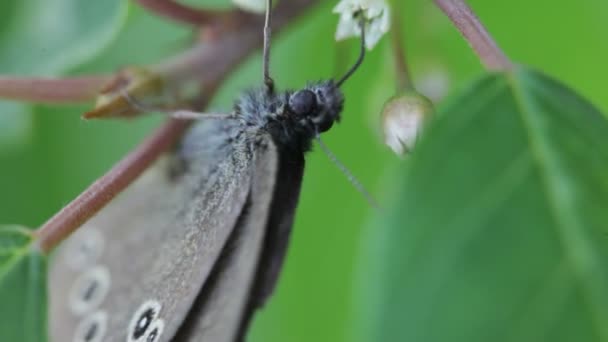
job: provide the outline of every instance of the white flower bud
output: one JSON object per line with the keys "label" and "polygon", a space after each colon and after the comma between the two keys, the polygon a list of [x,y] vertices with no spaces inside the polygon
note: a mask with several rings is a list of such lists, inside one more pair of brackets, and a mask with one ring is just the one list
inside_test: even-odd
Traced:
{"label": "white flower bud", "polygon": [[354,16],[357,14],[362,15],[365,22],[365,41],[367,49],[372,49],[380,39],[390,29],[390,12],[389,7],[385,0],[341,0],[332,11],[339,14],[340,18],[335,37],[337,41],[352,37],[356,37],[361,36],[360,18]]}
{"label": "white flower bud", "polygon": [[430,117],[433,111],[433,106],[430,100],[417,92],[407,92],[389,99],[385,104],[382,113],[382,120],[385,144],[389,146],[396,154],[403,155],[410,152],[414,147],[417,140],[421,134],[424,126]]}

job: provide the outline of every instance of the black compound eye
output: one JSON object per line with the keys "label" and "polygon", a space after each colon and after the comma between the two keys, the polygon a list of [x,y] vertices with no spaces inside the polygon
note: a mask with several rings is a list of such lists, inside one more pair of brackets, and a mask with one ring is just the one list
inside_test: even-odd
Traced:
{"label": "black compound eye", "polygon": [[311,113],[316,107],[316,96],[312,91],[304,89],[306,90],[300,90],[296,92],[290,97],[289,102],[289,106],[294,113],[298,115],[305,115]]}

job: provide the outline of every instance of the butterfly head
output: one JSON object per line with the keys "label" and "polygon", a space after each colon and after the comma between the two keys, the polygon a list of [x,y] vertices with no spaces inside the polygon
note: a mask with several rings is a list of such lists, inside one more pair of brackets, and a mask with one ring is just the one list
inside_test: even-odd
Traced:
{"label": "butterfly head", "polygon": [[343,107],[344,98],[341,91],[332,80],[311,84],[300,90],[289,93],[286,107],[289,115],[293,117],[299,126],[313,135],[327,131],[332,127],[333,123],[339,121],[341,112]]}
{"label": "butterfly head", "polygon": [[365,39],[364,28],[365,22],[361,20],[361,41],[360,52],[357,60],[353,66],[337,81],[324,81],[308,85],[306,88],[290,93],[288,97],[287,108],[290,114],[296,117],[297,122],[305,128],[309,130],[309,135],[314,136],[330,129],[334,122],[338,122],[340,118],[340,114],[343,108],[344,97],[340,88],[348,78],[349,79],[360,66],[363,61],[365,54]]}

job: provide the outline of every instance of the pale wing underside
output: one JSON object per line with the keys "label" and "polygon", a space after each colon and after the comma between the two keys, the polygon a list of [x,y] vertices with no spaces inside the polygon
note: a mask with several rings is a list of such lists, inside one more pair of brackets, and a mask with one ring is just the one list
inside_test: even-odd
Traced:
{"label": "pale wing underside", "polygon": [[268,139],[258,140],[254,159],[255,165],[250,195],[246,203],[245,208],[221,257],[213,272],[211,279],[206,283],[193,308],[186,322],[176,337],[174,341],[196,341],[231,342],[240,337],[243,320],[247,321],[249,312],[248,306],[253,286],[265,237],[269,214],[272,202],[277,170],[278,156],[272,140]]}
{"label": "pale wing underside", "polygon": [[168,159],[159,162],[88,223],[56,253],[50,276],[50,317],[51,337],[53,341],[127,341],[129,325],[135,314],[144,304],[153,306],[155,313],[148,318],[153,319],[162,341],[169,341],[184,321],[201,287],[208,278],[243,209],[250,190],[252,173],[259,170],[254,168],[253,153],[249,141],[237,133],[242,131],[235,121],[210,120],[196,125],[184,140],[182,148],[177,153],[182,162],[176,175],[171,175]]}

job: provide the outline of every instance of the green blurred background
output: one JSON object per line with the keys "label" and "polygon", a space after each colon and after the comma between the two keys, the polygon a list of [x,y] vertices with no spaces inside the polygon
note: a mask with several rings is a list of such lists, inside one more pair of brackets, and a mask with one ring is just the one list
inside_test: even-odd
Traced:
{"label": "green blurred background", "polygon": [[[357,281],[369,275],[359,270],[361,250],[365,249],[370,230],[382,228],[373,224],[376,213],[324,154],[315,151],[308,156],[301,198],[286,264],[276,292],[264,310],[257,315],[251,334],[251,341],[350,341],[360,339],[358,325],[366,315],[358,310],[362,300]],[[162,121],[158,116],[134,121],[81,121],[79,115],[91,106],[33,106],[0,101],[0,222],[38,226],[68,202],[130,150]],[[124,1],[46,0],[3,0],[0,4],[0,73],[14,75],[57,75],[112,72],[125,65],[154,63],[184,48],[193,37],[186,28],[159,19]],[[608,98],[605,93],[608,68],[600,68],[608,59],[608,2],[604,0],[502,1],[468,1],[505,51],[515,60],[535,67],[573,87],[603,110],[608,112]],[[390,199],[390,189],[397,180],[396,165],[404,163],[383,145],[379,132],[379,115],[382,105],[394,92],[388,39],[384,39],[369,55],[362,69],[345,85],[346,105],[342,123],[323,136],[325,141],[346,166],[363,182],[382,203]],[[451,94],[483,71],[477,59],[449,22],[428,0],[407,0],[403,15],[407,52],[415,79],[420,85],[440,83]],[[307,81],[335,75],[355,56],[356,42],[335,43],[333,36],[338,17],[330,12],[337,1],[323,1],[315,9],[295,22],[275,39],[272,54],[272,72],[279,87],[299,87]],[[228,109],[237,92],[259,82],[261,59],[258,53],[243,65],[222,88],[212,105],[213,109]],[[189,0],[194,4],[229,6],[227,1]]]}

